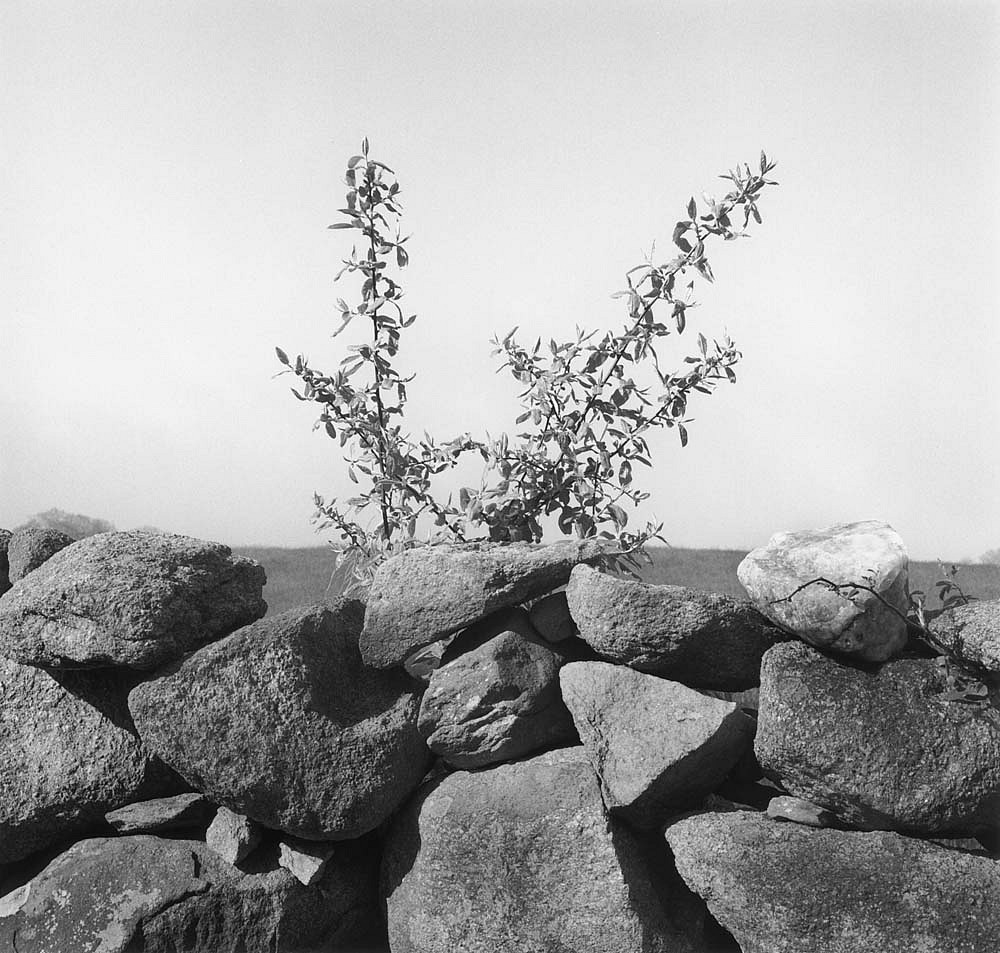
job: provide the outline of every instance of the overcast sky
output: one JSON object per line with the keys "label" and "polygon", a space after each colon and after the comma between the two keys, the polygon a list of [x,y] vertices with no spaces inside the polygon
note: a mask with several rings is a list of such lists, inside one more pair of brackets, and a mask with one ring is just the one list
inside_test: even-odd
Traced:
{"label": "overcast sky", "polygon": [[700,287],[689,333],[731,334],[744,353],[738,383],[692,405],[691,444],[682,451],[673,432],[653,440],[652,507],[674,545],[738,548],[759,545],[774,532],[864,518],[885,518],[901,533],[914,557],[963,559],[1000,545],[1000,351],[998,266],[1000,17],[997,3],[443,2],[6,2],[0,4],[0,269],[0,527],[54,506],[112,520],[122,529],[142,524],[228,542],[300,545],[320,542],[310,523],[313,489],[335,495],[348,487],[335,443],[312,429],[312,406],[295,402],[273,356],[275,344],[332,369],[348,341],[332,338],[336,296],[354,297],[355,286],[331,283],[349,234],[325,230],[343,203],[342,167],[365,133],[402,182],[412,262],[401,278],[418,321],[407,335],[399,364],[416,373],[409,410],[412,428],[439,434],[508,430],[517,411],[515,382],[494,373],[488,338],[517,324],[532,338],[622,323],[621,303],[609,297],[655,238],[663,250],[690,194],[725,190],[716,175],[764,148],[778,159],[779,188],[765,197],[754,237],[714,250],[715,287]]}

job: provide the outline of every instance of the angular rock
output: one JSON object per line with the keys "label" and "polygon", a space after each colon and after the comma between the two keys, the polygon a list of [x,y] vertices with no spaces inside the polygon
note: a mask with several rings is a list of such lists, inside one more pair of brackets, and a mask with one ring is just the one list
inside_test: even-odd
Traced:
{"label": "angular rock", "polygon": [[260,843],[263,835],[260,825],[241,814],[236,813],[220,806],[206,832],[205,841],[207,846],[223,860],[234,866],[246,859]]}
{"label": "angular rock", "polygon": [[790,642],[771,649],[764,658],[755,750],[767,776],[780,780],[788,792],[813,802],[849,824],[866,829],[886,829],[921,835],[976,835],[994,830],[1000,817],[1000,711],[987,704],[967,704],[948,700],[944,672],[931,659],[902,659],[868,670],[842,664],[800,642]]}
{"label": "angular rock", "polygon": [[934,637],[946,652],[958,659],[993,674],[1000,674],[1000,600],[977,600],[941,613],[930,623],[929,627]]}
{"label": "angular rock", "polygon": [[65,672],[57,675],[0,658],[0,808],[0,864],[14,862],[63,839],[103,827],[106,812],[145,798],[176,793],[180,781],[151,758],[133,729],[125,700],[132,681],[118,672]]}
{"label": "angular rock", "polygon": [[73,538],[59,531],[48,529],[27,528],[15,531],[8,543],[7,555],[9,567],[9,580],[13,583],[22,579],[40,566],[56,553],[75,542]]}
{"label": "angular rock", "polygon": [[[776,624],[818,647],[869,661],[884,661],[898,653],[906,643],[908,556],[902,540],[889,525],[878,520],[836,525],[822,530],[776,533],[766,545],[750,552],[737,568],[738,577],[756,607]],[[861,590],[832,590],[829,585],[812,582],[820,578],[840,587],[852,584],[868,585],[879,595]]]}
{"label": "angular rock", "polygon": [[788,821],[816,828],[823,828],[832,826],[836,820],[834,816],[811,802],[801,798],[789,796],[778,796],[771,799],[767,808],[767,816],[775,820]]}
{"label": "angular rock", "polygon": [[644,584],[597,572],[586,565],[574,568],[567,591],[569,609],[583,639],[604,659],[677,681],[694,688],[733,690],[749,689],[759,683],[760,658],[769,647],[786,637],[749,605],[724,595],[677,586]]}
{"label": "angular rock", "polygon": [[134,688],[128,701],[140,736],[162,759],[211,800],[271,828],[310,840],[336,840],[356,837],[378,826],[419,784],[431,758],[416,728],[420,685],[402,671],[382,672],[363,667],[357,647],[361,618],[361,603],[343,600],[335,606],[302,607],[259,621],[199,650],[161,676]]}
{"label": "angular rock", "polygon": [[270,951],[357,950],[357,943],[371,932],[374,917],[376,853],[349,845],[315,886],[305,887],[284,870],[243,873],[218,860],[201,842],[139,836],[81,841],[61,855],[30,882],[25,900],[16,912],[0,919],[0,948],[25,953],[201,953],[235,953],[239,951]]}
{"label": "angular rock", "polygon": [[309,886],[319,881],[328,863],[338,848],[333,843],[312,842],[284,837],[279,840],[279,866],[287,870],[303,884]]}
{"label": "angular rock", "polygon": [[12,535],[9,530],[0,529],[0,595],[2,595],[11,588],[11,582],[9,578],[9,564],[7,552],[9,544]]}
{"label": "angular rock", "polygon": [[556,643],[564,641],[578,634],[577,628],[570,614],[565,589],[545,596],[533,603],[530,609],[529,618],[532,626],[546,641]]}
{"label": "angular rock", "polygon": [[426,788],[397,815],[388,837],[382,877],[387,909],[390,946],[394,953],[440,953],[451,949],[468,953],[532,953],[550,950],[578,953],[673,953],[691,949],[669,922],[640,855],[639,844],[623,825],[606,819],[596,780],[583,749],[571,747],[479,772],[457,772]]}
{"label": "angular rock", "polygon": [[779,824],[758,813],[734,812],[690,816],[675,823],[665,831],[679,871],[689,886],[706,900],[713,915],[733,935],[744,951],[779,953],[994,953],[1000,935],[1000,865],[989,859],[950,850],[888,832],[869,833],[814,829],[792,824]]}
{"label": "angular rock", "polygon": [[564,659],[534,633],[524,609],[512,609],[495,614],[463,631],[448,648],[439,667],[432,673],[420,706],[419,729],[430,750],[455,767],[471,768],[517,758],[543,747],[575,741],[573,722],[560,696],[558,673]]}
{"label": "angular rock", "polygon": [[588,540],[540,546],[526,543],[486,543],[429,546],[409,550],[385,561],[378,569],[370,591],[361,643],[361,652],[367,664],[381,668],[399,665],[418,649],[469,626],[491,614],[546,593],[565,584],[574,565],[597,560],[613,550],[604,541]]}
{"label": "angular rock", "polygon": [[232,556],[229,547],[182,536],[136,532],[112,532],[89,537],[53,555],[0,602],[0,653],[21,663],[56,668],[127,666],[142,669],[154,668],[262,616],[267,609],[261,595],[265,579],[263,568],[252,560]]}
{"label": "angular rock", "polygon": [[157,833],[203,827],[208,824],[212,811],[212,806],[200,793],[187,793],[134,803],[107,813],[105,817],[106,823],[119,835],[146,833]]}
{"label": "angular rock", "polygon": [[752,721],[732,703],[708,697],[677,683],[604,662],[576,662],[566,665],[559,674],[563,696],[600,783],[606,807],[639,828],[656,828],[685,806],[695,806],[727,776],[752,743]]}

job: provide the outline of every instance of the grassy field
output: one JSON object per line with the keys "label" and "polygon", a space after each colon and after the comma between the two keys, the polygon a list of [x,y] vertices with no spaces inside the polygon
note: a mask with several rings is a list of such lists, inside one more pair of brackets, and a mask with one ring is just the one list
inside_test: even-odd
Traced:
{"label": "grassy field", "polygon": [[[326,547],[289,549],[273,547],[244,547],[233,551],[257,560],[266,568],[268,580],[264,593],[271,614],[296,606],[328,601],[336,597],[337,591],[329,586],[334,560]],[[739,596],[744,594],[736,575],[736,568],[746,552],[736,550],[689,549],[658,547],[650,550],[653,562],[643,570],[643,578],[650,583],[682,585]],[[958,581],[966,593],[981,598],[1000,599],[1000,566],[971,564],[960,567]],[[934,582],[942,576],[937,562],[910,562],[910,589],[922,589],[930,595],[934,592]]]}

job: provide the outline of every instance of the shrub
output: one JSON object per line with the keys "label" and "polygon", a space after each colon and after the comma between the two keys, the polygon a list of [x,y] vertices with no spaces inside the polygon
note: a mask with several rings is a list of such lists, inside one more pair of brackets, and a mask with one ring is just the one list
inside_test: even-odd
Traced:
{"label": "shrub", "polygon": [[112,531],[116,528],[113,523],[103,519],[89,517],[82,514],[69,513],[56,508],[33,515],[14,530],[33,528],[53,530],[61,532],[77,540],[102,533]]}
{"label": "shrub", "polygon": [[[705,245],[714,238],[730,241],[744,235],[751,218],[761,223],[758,204],[775,164],[762,152],[758,171],[745,164],[722,176],[731,186],[721,200],[705,196],[701,207],[692,197],[671,235],[676,253],[664,260],[651,254],[625,274],[625,286],[613,295],[625,302],[628,317],[620,332],[579,330],[570,341],[520,345],[515,330],[493,340],[494,353],[521,387],[520,432],[480,440],[465,432],[443,441],[413,439],[402,427],[410,377],[396,368],[402,334],[417,318],[403,309],[399,272],[409,264],[408,237],[401,236],[400,186],[392,169],[370,157],[368,140],[347,163],[345,219],[329,227],[361,233],[337,277],[356,275],[361,278],[360,300],[352,305],[339,298],[337,336],[359,319],[367,325],[364,339],[350,346],[333,374],[317,370],[301,354],[292,360],[278,347],[278,360],[302,382],[291,390],[298,399],[322,405],[317,424],[344,449],[348,476],[360,489],[344,502],[315,495],[317,527],[337,531],[339,552],[355,560],[354,575],[362,579],[384,556],[424,542],[478,538],[540,541],[545,517],[553,517],[561,533],[618,541],[621,566],[630,564],[648,540],[659,536],[661,525],[648,524],[637,532],[628,531],[628,509],[649,498],[636,479],[636,466],[651,467],[647,435],[656,428],[676,429],[682,446],[688,444],[688,403],[695,393],[709,394],[720,380],[736,381],[734,368],[741,356],[730,338],[710,341],[699,332],[696,350],[677,371],[662,368],[656,346],[670,334],[686,332],[696,278],[714,280]],[[460,488],[457,503],[432,492],[433,478],[451,469],[468,453],[479,454],[487,465],[480,486]]]}

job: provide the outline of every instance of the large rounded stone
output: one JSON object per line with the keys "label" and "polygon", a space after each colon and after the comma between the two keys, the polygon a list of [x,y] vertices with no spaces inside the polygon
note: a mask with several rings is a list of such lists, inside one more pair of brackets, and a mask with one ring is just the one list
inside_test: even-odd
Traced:
{"label": "large rounded stone", "polygon": [[734,703],[708,697],[678,683],[608,663],[583,661],[567,664],[559,674],[563,695],[600,783],[606,806],[635,826],[654,829],[685,806],[695,806],[727,776],[752,743],[752,722]]}
{"label": "large rounded stone", "polygon": [[452,949],[470,953],[544,953],[551,950],[579,953],[677,953],[691,949],[669,923],[640,855],[639,846],[627,829],[606,819],[596,780],[583,749],[570,747],[484,771],[453,773],[412,800],[396,819],[388,837],[383,872],[392,953],[441,953]]}
{"label": "large rounded stone", "polygon": [[0,914],[0,948],[21,953],[239,953],[338,951],[355,953],[378,932],[376,906],[377,854],[370,843],[347,844],[336,854],[316,884],[307,887],[274,863],[240,871],[217,858],[202,842],[139,836],[81,841],[59,856],[14,896],[7,898],[6,916]]}
{"label": "large rounded stone", "polygon": [[74,539],[66,534],[53,529],[25,528],[14,532],[8,544],[9,580],[13,583],[22,579],[40,566],[56,553],[74,543]]}
{"label": "large rounded stone", "polygon": [[943,612],[932,621],[929,627],[935,641],[948,653],[958,659],[995,675],[1000,674],[1000,600],[977,600]]}
{"label": "large rounded stone", "polygon": [[153,761],[134,732],[126,704],[127,693],[134,681],[117,672],[67,672],[55,674],[0,658],[0,863],[12,862],[66,838],[103,827],[105,813],[135,801],[179,791],[180,780]]}
{"label": "large rounded stone", "polygon": [[232,556],[229,547],[182,536],[129,532],[114,532],[88,537],[56,553],[9,592],[0,603],[0,653],[21,663],[57,668],[123,666],[146,669],[158,666],[262,616],[267,609],[261,594],[265,579],[263,568],[251,560]]}
{"label": "large rounded stone", "polygon": [[599,559],[613,548],[599,539],[540,546],[526,543],[487,543],[428,546],[409,550],[387,560],[377,569],[369,595],[361,648],[366,663],[378,667],[398,666],[419,649],[458,631],[499,610],[511,607],[564,585],[574,565]]}
{"label": "large rounded stone", "polygon": [[739,812],[694,815],[674,823],[665,831],[679,871],[687,884],[707,901],[710,911],[748,953],[996,953],[1000,939],[1000,863],[887,832],[867,833],[816,829],[771,820],[761,813]]}
{"label": "large rounded stone", "polygon": [[267,826],[307,839],[324,840],[354,838],[379,825],[418,785],[431,759],[416,727],[420,684],[401,671],[381,672],[363,667],[357,646],[362,610],[361,603],[342,601],[336,606],[302,607],[259,621],[199,650],[160,677],[135,687],[128,699],[138,731],[149,747],[210,799]]}
{"label": "large rounded stone", "polygon": [[568,607],[582,638],[604,659],[675,680],[695,688],[741,690],[758,685],[761,656],[768,648],[786,636],[765,620],[751,605],[723,595],[677,586],[644,584],[598,572],[586,565],[574,568],[567,591]]}
{"label": "large rounded stone", "polygon": [[[783,628],[816,646],[870,661],[883,661],[898,653],[906,643],[908,556],[902,540],[888,524],[876,520],[831,526],[827,529],[776,533],[766,545],[750,552],[738,566],[738,578],[759,610]],[[873,592],[852,588],[852,584],[868,586]]]}
{"label": "large rounded stone", "polygon": [[896,660],[871,671],[840,663],[797,641],[775,647],[764,656],[755,749],[759,762],[768,776],[780,780],[789,793],[808,800],[855,826],[926,835],[975,835],[995,830],[1000,817],[1000,712],[987,704],[967,704],[948,700],[946,680],[940,668],[930,659]]}
{"label": "large rounded stone", "polygon": [[523,609],[515,609],[496,614],[462,632],[448,647],[440,666],[432,673],[420,707],[419,726],[429,748],[453,766],[471,768],[516,758],[543,747],[576,740],[573,722],[560,694],[558,674],[564,659],[534,632]]}

